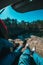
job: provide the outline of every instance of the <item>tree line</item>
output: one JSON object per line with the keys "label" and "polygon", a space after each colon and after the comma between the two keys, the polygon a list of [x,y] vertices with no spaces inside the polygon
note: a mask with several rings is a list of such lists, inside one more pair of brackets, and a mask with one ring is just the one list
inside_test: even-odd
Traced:
{"label": "tree line", "polygon": [[19,35],[22,35],[27,33],[30,34],[31,33],[35,35],[42,36],[43,36],[43,20],[40,20],[34,21],[30,23],[29,21],[27,22],[23,20],[20,22],[16,20],[18,19],[12,19],[8,18],[3,20],[8,28],[9,35],[11,38],[15,37]]}

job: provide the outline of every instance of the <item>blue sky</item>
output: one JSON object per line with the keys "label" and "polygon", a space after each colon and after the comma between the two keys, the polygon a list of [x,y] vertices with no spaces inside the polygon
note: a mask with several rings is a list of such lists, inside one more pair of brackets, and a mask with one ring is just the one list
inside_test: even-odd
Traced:
{"label": "blue sky", "polygon": [[0,15],[0,19],[7,19],[5,18],[10,17],[11,19],[14,18],[12,19],[17,19],[19,21],[23,20],[31,22],[37,20],[43,20],[43,10],[30,11],[30,12],[23,13],[19,13],[12,9],[11,6],[7,6],[9,7],[6,7],[4,12],[1,14]]}

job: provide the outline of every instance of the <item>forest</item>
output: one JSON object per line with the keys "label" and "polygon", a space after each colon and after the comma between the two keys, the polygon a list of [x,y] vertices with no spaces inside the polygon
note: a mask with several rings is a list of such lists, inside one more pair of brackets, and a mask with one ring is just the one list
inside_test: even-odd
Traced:
{"label": "forest", "polygon": [[20,23],[17,19],[13,19],[7,18],[8,19],[3,19],[3,20],[5,23],[8,29],[9,35],[10,38],[14,38],[15,36],[15,38],[19,35],[30,34],[28,35],[32,34],[38,36],[43,37],[43,20],[32,21],[31,23],[28,21],[24,21],[23,19]]}

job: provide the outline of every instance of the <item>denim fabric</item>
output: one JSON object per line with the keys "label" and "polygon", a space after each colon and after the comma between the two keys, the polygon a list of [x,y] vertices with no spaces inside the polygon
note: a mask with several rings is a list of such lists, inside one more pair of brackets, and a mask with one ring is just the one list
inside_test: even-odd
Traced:
{"label": "denim fabric", "polygon": [[10,65],[14,62],[15,58],[16,57],[12,54],[10,54],[5,57],[7,58],[4,58],[0,65]]}
{"label": "denim fabric", "polygon": [[[13,63],[18,56],[19,56],[21,52],[22,46],[20,46],[15,50],[14,51],[14,52],[8,54],[0,63],[0,65],[9,65],[13,64]],[[7,40],[3,39],[0,39],[0,45],[2,42],[3,45],[0,46],[0,48],[1,46],[0,51],[4,44],[5,48],[6,47],[10,47],[13,46],[11,42],[10,44]]]}
{"label": "denim fabric", "polygon": [[30,49],[27,48],[20,57],[18,65],[36,65],[35,61],[34,60],[30,55],[31,53]]}
{"label": "denim fabric", "polygon": [[0,38],[0,50],[2,46],[3,47],[14,47],[14,45],[7,40],[2,38]]}
{"label": "denim fabric", "polygon": [[22,46],[20,46],[12,53],[11,53],[4,58],[2,62],[1,64],[0,62],[0,65],[9,65],[13,64],[13,63],[18,56],[20,55],[21,51],[20,51],[22,48]]}
{"label": "denim fabric", "polygon": [[33,58],[37,65],[43,65],[43,58],[40,56],[35,52],[33,54]]}
{"label": "denim fabric", "polygon": [[20,57],[18,65],[30,65],[30,50],[28,49],[26,49]]}

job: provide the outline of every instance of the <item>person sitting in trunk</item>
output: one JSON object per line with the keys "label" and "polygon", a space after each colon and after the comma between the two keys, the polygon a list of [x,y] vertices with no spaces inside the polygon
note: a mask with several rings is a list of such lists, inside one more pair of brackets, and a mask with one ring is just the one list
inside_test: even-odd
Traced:
{"label": "person sitting in trunk", "polygon": [[[11,42],[8,41],[8,31],[6,26],[5,23],[2,20],[0,20],[0,60],[1,60],[0,65],[12,65],[16,58],[19,57],[21,53],[21,51],[23,47],[23,45],[21,45],[19,44],[19,46],[18,45],[15,47],[16,49],[13,50],[14,46]],[[18,47],[17,46],[18,46]],[[17,47],[17,48],[16,47]]]}

